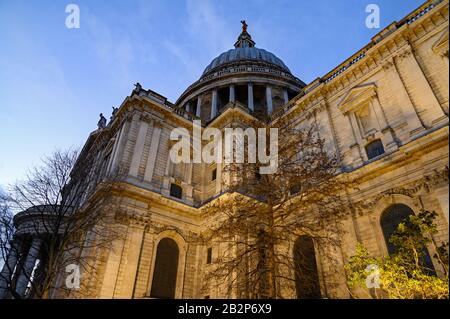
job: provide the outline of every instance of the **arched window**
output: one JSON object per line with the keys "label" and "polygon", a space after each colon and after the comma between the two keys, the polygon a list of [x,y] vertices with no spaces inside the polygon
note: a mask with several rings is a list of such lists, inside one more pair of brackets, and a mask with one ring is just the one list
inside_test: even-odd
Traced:
{"label": "arched window", "polygon": [[165,238],[159,242],[157,249],[155,264],[150,296],[153,298],[175,298],[175,294],[178,268],[179,250],[177,243],[173,239]]}
{"label": "arched window", "polygon": [[173,197],[181,199],[182,197],[182,187],[174,183],[171,183],[170,188],[170,195]]}
{"label": "arched window", "polygon": [[310,236],[299,236],[294,245],[294,255],[295,277],[296,291],[298,299],[316,299],[321,298],[321,293],[320,289],[319,278],[315,254],[314,242]]}
{"label": "arched window", "polygon": [[[380,221],[385,241],[388,251],[390,255],[396,252],[396,247],[389,241],[391,237],[396,230],[399,224],[408,220],[409,216],[414,214],[412,209],[406,205],[402,204],[395,204],[388,207],[383,213]],[[423,265],[427,268],[430,269],[430,273],[435,273],[434,267],[430,256],[428,251],[426,247],[424,247],[424,255],[422,261]]]}
{"label": "arched window", "polygon": [[376,157],[381,155],[385,153],[385,151],[381,140],[380,139],[376,139],[378,140],[375,140],[366,145],[365,149],[366,149],[367,156],[369,160]]}

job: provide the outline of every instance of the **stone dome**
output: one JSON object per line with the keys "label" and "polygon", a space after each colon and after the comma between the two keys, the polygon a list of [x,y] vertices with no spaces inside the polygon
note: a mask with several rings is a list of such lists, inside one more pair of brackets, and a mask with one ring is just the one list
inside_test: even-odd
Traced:
{"label": "stone dome", "polygon": [[202,75],[202,77],[206,75],[210,72],[218,69],[231,63],[238,62],[244,62],[249,61],[262,62],[270,64],[283,71],[287,73],[291,73],[289,69],[280,58],[279,58],[272,53],[260,48],[252,47],[236,47],[225,52],[221,54],[212,61],[205,69]]}
{"label": "stone dome", "polygon": [[242,31],[234,44],[234,48],[222,53],[212,60],[198,80],[189,86],[176,101],[176,105],[206,122],[212,121],[229,107],[239,106],[253,116],[264,118],[290,101],[293,97],[297,96],[305,85],[303,81],[294,76],[282,60],[269,51],[255,47],[255,43],[247,30],[247,25],[245,21],[241,21],[242,25]]}

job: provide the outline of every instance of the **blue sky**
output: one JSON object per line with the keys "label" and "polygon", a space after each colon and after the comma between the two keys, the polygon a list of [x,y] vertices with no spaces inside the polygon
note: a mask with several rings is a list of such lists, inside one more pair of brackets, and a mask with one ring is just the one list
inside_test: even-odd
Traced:
{"label": "blue sky", "polygon": [[[381,27],[402,18],[421,4],[423,0],[394,1],[390,0],[333,0],[311,1],[240,0],[214,1],[199,0],[177,1],[130,0],[126,1],[99,0],[81,1],[42,0],[38,1],[0,0],[0,185],[6,185],[24,176],[28,168],[39,163],[41,158],[58,148],[81,147],[91,131],[95,129],[100,111],[109,116],[112,106],[118,106],[131,91],[136,81],[174,101],[188,85],[197,80],[206,65],[220,53],[231,48],[240,31],[240,20],[245,19],[249,26],[248,30],[258,46],[272,52],[282,59],[295,75],[307,83],[325,74],[370,41],[371,37],[381,30],[365,28],[366,6],[371,3],[377,3],[381,10]],[[65,8],[70,2],[80,6],[80,29],[67,29],[65,25],[66,15]]]}

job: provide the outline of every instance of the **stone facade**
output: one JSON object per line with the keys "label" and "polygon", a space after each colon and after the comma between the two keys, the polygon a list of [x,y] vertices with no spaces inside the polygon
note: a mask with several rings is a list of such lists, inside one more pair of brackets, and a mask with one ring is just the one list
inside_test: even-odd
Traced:
{"label": "stone facade", "polygon": [[[370,43],[329,73],[307,85],[290,74],[289,70],[269,56],[256,60],[246,57],[208,66],[201,79],[188,88],[174,105],[155,92],[137,87],[124,101],[108,125],[91,134],[81,154],[97,152],[98,165],[103,165],[104,176],[120,173],[121,178],[117,183],[117,191],[111,195],[121,216],[118,221],[126,231],[126,237],[115,241],[113,250],[102,252],[97,273],[84,276],[82,280],[96,282],[90,286],[90,296],[98,298],[150,298],[158,245],[163,238],[171,238],[179,248],[175,298],[233,298],[219,289],[208,291],[202,289],[208,254],[213,258],[220,247],[212,247],[211,251],[197,240],[205,229],[201,208],[205,203],[223,193],[223,181],[220,164],[174,164],[169,160],[170,132],[174,127],[184,127],[191,131],[193,119],[202,118],[205,127],[223,127],[229,122],[244,123],[262,111],[273,120],[288,114],[297,118],[300,126],[315,121],[330,153],[338,156],[344,174],[360,178],[359,190],[348,195],[350,201],[359,204],[343,222],[346,231],[339,251],[335,252],[338,263],[321,258],[320,248],[316,250],[322,296],[332,298],[349,298],[343,265],[355,251],[356,242],[362,242],[375,256],[388,254],[380,223],[381,214],[392,204],[405,204],[415,212],[424,209],[437,211],[439,228],[438,241],[448,238],[449,213],[448,178],[448,112],[449,108],[448,5],[447,1],[429,1],[399,22],[393,23],[376,35]],[[254,49],[254,43],[245,28],[238,41],[235,49]],[[370,154],[369,145],[380,142],[385,152],[374,156]],[[176,198],[171,190],[174,184],[181,188],[181,198]]]}

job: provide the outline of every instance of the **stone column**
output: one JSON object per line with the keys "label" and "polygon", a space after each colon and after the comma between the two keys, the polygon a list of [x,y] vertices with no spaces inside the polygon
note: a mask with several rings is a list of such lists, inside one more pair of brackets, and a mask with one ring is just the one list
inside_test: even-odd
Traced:
{"label": "stone column", "polygon": [[115,171],[119,165],[121,161],[121,158],[123,150],[125,146],[126,139],[125,136],[127,133],[130,123],[129,121],[125,121],[120,131],[118,138],[117,145],[116,149],[113,154],[113,158],[110,165],[109,170],[110,173]]}
{"label": "stone column", "polygon": [[109,173],[111,169],[112,164],[116,154],[119,142],[120,137],[123,127],[121,127],[118,131],[115,138],[113,148],[112,150],[110,160],[109,158],[106,172]]}
{"label": "stone column", "polygon": [[398,69],[394,59],[386,63],[383,67],[388,74],[391,84],[393,88],[397,88],[396,92],[399,99],[399,107],[402,112],[409,129],[410,135],[414,135],[422,132],[424,128],[422,123],[418,116],[410,97],[402,80],[398,72]]}
{"label": "stone column", "polygon": [[329,108],[328,101],[324,100],[321,105],[321,110],[318,114],[318,123],[320,123],[320,127],[323,131],[323,136],[321,137],[325,139],[326,144],[331,156],[336,155],[338,160],[341,165],[342,163],[342,159],[336,138],[336,134],[334,126],[332,120]]}
{"label": "stone column", "polygon": [[169,151],[167,157],[167,161],[165,169],[165,176],[168,177],[173,173],[173,163],[170,156],[170,148],[169,146]]}
{"label": "stone column", "polygon": [[449,221],[449,186],[447,185],[434,191],[434,195],[438,200],[442,210],[445,218],[447,222],[448,225]]}
{"label": "stone column", "polygon": [[193,171],[194,167],[194,162],[193,164],[192,162],[188,164],[188,170],[187,174],[188,174],[187,178],[187,182],[188,184],[192,184]]}
{"label": "stone column", "polygon": [[29,283],[29,281],[37,259],[38,259],[39,255],[40,248],[42,244],[42,240],[39,238],[33,238],[31,245],[21,272],[18,278],[16,285],[16,293],[20,295],[20,296],[24,296]]}
{"label": "stone column", "polygon": [[17,263],[18,257],[18,253],[21,247],[18,241],[13,241],[11,244],[11,248],[4,264],[2,270],[0,274],[0,299],[5,299],[8,294],[8,285],[13,276],[14,269]]}
{"label": "stone column", "polygon": [[217,163],[216,166],[216,194],[219,194],[221,192],[222,180],[222,163]]}
{"label": "stone column", "polygon": [[376,94],[370,103],[373,109],[375,114],[378,121],[380,131],[383,135],[382,138],[384,146],[387,151],[398,148],[391,128],[388,123],[385,115],[383,111],[377,95]]}
{"label": "stone column", "polygon": [[212,93],[211,111],[211,115],[210,118],[213,119],[217,114],[217,90],[213,90]]}
{"label": "stone column", "polygon": [[150,147],[149,154],[147,160],[146,167],[144,175],[144,180],[150,182],[151,182],[153,177],[156,159],[158,153],[158,149],[159,145],[161,132],[162,128],[161,127],[161,123],[154,121],[153,124],[153,129]]}
{"label": "stone column", "polygon": [[190,102],[187,102],[185,108],[186,106],[186,110],[189,114],[191,111],[191,107]]}
{"label": "stone column", "polygon": [[253,89],[253,85],[250,81],[248,84],[248,108],[252,111],[254,111],[254,102]]}
{"label": "stone column", "polygon": [[142,155],[143,153],[146,136],[147,135],[148,123],[146,120],[141,120],[136,141],[133,152],[129,173],[130,176],[137,177],[141,160]]}
{"label": "stone column", "polygon": [[433,125],[447,118],[441,106],[434,93],[428,80],[425,76],[420,65],[417,60],[415,54],[409,45],[408,48],[400,55],[401,59],[400,60],[404,68],[410,71],[404,76],[411,76],[411,74],[414,74],[413,78],[416,88],[420,88],[420,93],[422,97],[423,95],[423,100],[427,102],[427,112],[430,112],[433,116],[430,125]]}
{"label": "stone column", "polygon": [[272,94],[272,90],[270,86],[266,86],[266,99],[267,111],[269,115],[272,114],[273,110]]}
{"label": "stone column", "polygon": [[284,89],[283,90],[283,94],[284,102],[286,105],[289,101],[288,92],[286,88]]}
{"label": "stone column", "polygon": [[359,144],[363,144],[362,135],[357,121],[356,114],[353,112],[349,112],[348,114],[350,121],[350,125],[351,125],[354,137],[354,141]]}
{"label": "stone column", "polygon": [[351,112],[347,114],[347,116],[352,131],[353,137],[353,142],[350,146],[351,151],[352,149],[353,160],[355,160],[357,165],[362,164],[363,161],[367,159],[365,152],[361,150],[362,139],[361,136],[358,126],[355,114]]}
{"label": "stone column", "polygon": [[229,102],[235,102],[235,87],[232,83],[229,88]]}
{"label": "stone column", "polygon": [[133,296],[133,290],[134,290],[138,267],[140,254],[144,236],[144,225],[133,221],[130,221],[122,253],[118,274],[122,278],[117,278],[120,283],[116,289],[118,290],[114,292],[114,297],[124,299],[122,298],[131,299]]}
{"label": "stone column", "polygon": [[[109,251],[106,264],[101,287],[99,298],[104,299],[112,299],[114,296],[114,291],[116,287],[116,284],[120,265],[124,246],[124,238],[117,238],[112,241]],[[120,229],[125,234],[127,229],[125,225],[119,225]]]}
{"label": "stone column", "polygon": [[197,102],[196,116],[200,118],[201,116],[201,97],[199,96],[198,95]]}

